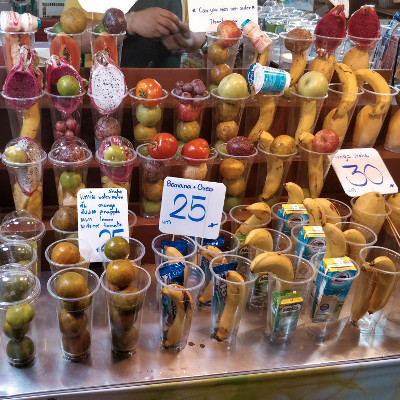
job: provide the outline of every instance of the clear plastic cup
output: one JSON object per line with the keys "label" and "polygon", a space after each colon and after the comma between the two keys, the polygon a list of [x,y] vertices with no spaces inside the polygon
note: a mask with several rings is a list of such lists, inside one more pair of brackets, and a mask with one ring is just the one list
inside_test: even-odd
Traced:
{"label": "clear plastic cup", "polygon": [[278,202],[282,194],[283,185],[286,180],[286,176],[291,164],[293,157],[296,155],[297,149],[292,154],[286,155],[278,155],[264,150],[263,146],[259,143],[257,146],[258,151],[264,162],[258,163],[257,176],[257,192],[259,195],[260,201],[264,201],[270,206]]}
{"label": "clear plastic cup", "polygon": [[107,279],[105,270],[101,276],[100,282],[105,294],[107,305],[107,313],[110,331],[111,347],[113,354],[117,356],[129,356],[135,353],[137,348],[139,337],[143,309],[148,288],[150,287],[151,279],[150,275],[145,269],[133,264],[135,272],[135,277],[125,289],[116,289]]}
{"label": "clear plastic cup", "polygon": [[[74,238],[68,238],[70,239],[61,240],[54,242],[47,247],[45,251],[45,257],[50,267],[52,274],[56,274],[58,271],[62,271],[69,268],[73,268],[84,269],[88,270],[90,266],[91,248],[89,244],[82,239]],[[78,262],[74,263],[69,262],[68,256],[71,250],[63,248],[59,246],[62,242],[69,246],[71,244],[78,248],[80,257]],[[53,261],[54,257],[53,250],[57,245],[58,255],[57,260],[65,260],[65,262],[57,262],[59,263]]]}
{"label": "clear plastic cup", "polygon": [[[384,147],[388,151],[396,153],[400,153],[400,142],[398,132],[398,122],[400,114],[399,108],[393,110],[393,106],[390,113],[388,129],[387,129],[385,138]],[[399,91],[396,97],[397,104],[400,104]],[[399,86],[396,86],[396,89],[399,90]]]}
{"label": "clear plastic cup", "polygon": [[316,237],[309,241],[309,243],[305,243],[299,239],[299,234],[303,227],[304,226],[294,226],[291,231],[291,239],[293,243],[292,253],[299,257],[304,259],[310,261],[313,256],[318,253],[325,253],[326,247],[326,242],[325,237],[321,238]]}
{"label": "clear plastic cup", "polygon": [[395,205],[394,203],[396,200],[389,202],[389,198],[392,196],[398,196],[397,194],[393,195],[389,194],[385,196],[386,203],[390,204],[391,210],[390,216],[387,217],[384,223],[383,228],[381,232],[381,238],[380,244],[384,247],[386,247],[396,251],[400,251],[400,247],[398,242],[396,238],[400,232],[400,207]]}
{"label": "clear plastic cup", "polygon": [[[270,233],[272,237],[273,241],[273,247],[272,251],[284,254],[290,253],[292,249],[292,241],[290,237],[274,229],[268,228],[262,228]],[[248,245],[248,257],[251,261],[258,255],[266,251],[252,245]]]}
{"label": "clear plastic cup", "polygon": [[14,98],[6,96],[2,90],[1,95],[5,100],[13,138],[28,137],[37,140],[40,144],[41,140],[41,115],[42,99],[45,92],[43,91],[37,96],[29,98]]}
{"label": "clear plastic cup", "polygon": [[343,41],[346,39],[346,36],[342,37],[343,38],[325,36],[314,34],[314,38],[313,47],[311,50],[311,54],[316,54],[316,55],[325,59],[332,55],[336,58],[336,52],[340,54]]}
{"label": "clear plastic cup", "polygon": [[[85,359],[89,356],[92,338],[92,333],[94,302],[94,298],[100,286],[100,280],[96,273],[88,269],[75,267],[60,270],[51,276],[47,283],[47,289],[53,300],[61,337],[60,343],[62,351],[63,357],[68,360],[75,361],[80,361]],[[69,285],[64,284],[64,290],[60,292],[58,281],[67,279],[63,278],[64,274],[73,272],[82,275],[86,282],[86,291],[80,289],[78,297],[62,297],[64,291]],[[81,296],[82,291],[87,294]],[[66,281],[71,283],[71,278]],[[76,282],[76,279],[72,281]]]}
{"label": "clear plastic cup", "polygon": [[183,156],[181,156],[183,163],[181,177],[187,179],[210,181],[211,172],[215,162],[217,156],[217,152],[214,148],[210,148],[210,153],[208,158],[200,160]]}
{"label": "clear plastic cup", "polygon": [[92,28],[87,29],[87,31],[90,35],[91,46],[92,58],[95,53],[103,50],[107,50],[111,59],[113,60],[116,65],[120,65],[121,62],[122,48],[123,41],[126,35],[125,31],[121,33],[117,34],[112,34],[104,32],[102,33],[98,33],[94,32]]}
{"label": "clear plastic cup", "polygon": [[280,232],[284,233],[285,235],[290,236],[291,234],[291,230],[294,226],[299,225],[308,225],[308,216],[306,212],[305,214],[295,213],[291,214],[287,219],[281,216],[279,212],[283,204],[288,204],[283,202],[274,204],[271,208],[271,227],[275,229]]}
{"label": "clear plastic cup", "polygon": [[[234,254],[232,255],[222,255],[214,258],[211,262],[209,267],[212,277],[211,325],[211,337],[220,342],[224,342],[228,348],[235,346],[236,339],[239,329],[240,322],[243,316],[253,285],[257,278],[257,275],[250,273],[250,267],[251,261],[246,258]],[[236,271],[241,277],[243,281],[229,280],[229,272],[223,273],[218,273],[217,267],[226,263],[236,263]]]}
{"label": "clear plastic cup", "polygon": [[30,271],[36,276],[38,275],[38,262],[36,250],[29,243],[21,241],[22,242],[9,242],[0,244],[0,268],[4,265],[17,263],[23,268]]}
{"label": "clear plastic cup", "polygon": [[[374,330],[383,314],[390,309],[394,300],[394,293],[397,292],[400,273],[400,254],[392,250],[383,247],[375,246],[366,246],[360,252],[360,267],[361,271],[355,289],[355,293],[352,305],[350,318],[351,322],[359,327],[360,331],[369,332]],[[379,257],[387,257],[394,263],[395,271],[380,268],[379,264],[373,262]]]}
{"label": "clear plastic cup", "polygon": [[168,272],[163,270],[168,268],[169,261],[159,265],[155,271],[155,275],[157,283],[157,296],[159,300],[160,318],[160,349],[169,349],[175,352],[181,351],[186,346],[196,305],[196,300],[200,290],[204,283],[204,273],[198,266],[190,262],[185,262],[185,272],[186,278],[179,284],[176,283],[176,277],[168,277]]}
{"label": "clear plastic cup", "polygon": [[[77,138],[70,140],[63,138],[54,143],[48,155],[48,159],[53,166],[56,187],[59,206],[77,207],[77,195],[79,190],[87,187],[87,173],[89,164],[92,159],[92,153],[86,144],[82,139]],[[80,161],[72,161],[77,159]]]}
{"label": "clear plastic cup", "polygon": [[[225,255],[238,254],[240,243],[239,239],[234,235],[228,231],[220,230],[218,238],[214,240],[212,240],[201,238],[196,238],[196,242],[198,250],[197,263],[201,268],[205,275],[205,282],[204,287],[200,290],[199,303],[201,306],[208,307],[211,305],[212,290],[212,277],[210,271],[210,263],[216,256]],[[209,248],[210,245],[218,249]]]}
{"label": "clear plastic cup", "polygon": [[137,153],[140,164],[139,172],[140,184],[140,215],[146,218],[157,218],[160,212],[164,180],[169,174],[173,157],[162,159],[153,159],[150,155],[146,156],[141,153],[147,149],[147,144],[142,144],[137,149]]}
{"label": "clear plastic cup", "polygon": [[372,67],[372,60],[375,53],[375,49],[382,39],[382,37],[374,38],[365,38],[348,35],[346,41],[343,42],[342,50],[340,55],[338,57],[337,62],[342,62],[347,60],[346,56],[349,51],[354,52],[353,48],[357,47],[356,53],[356,57],[353,55],[351,58],[355,57],[360,63],[360,60],[365,60],[365,65],[362,67],[367,69]]}
{"label": "clear plastic cup", "polygon": [[152,137],[161,131],[165,103],[169,93],[164,89],[162,90],[163,94],[161,98],[151,99],[140,98],[135,96],[136,92],[136,87],[128,92],[131,100],[133,123],[133,134],[135,147],[150,141]]}
{"label": "clear plastic cup", "polygon": [[38,339],[38,332],[36,327],[37,321],[35,317],[36,307],[36,302],[41,290],[39,279],[19,264],[9,264],[0,267],[0,335],[3,345],[4,351],[10,364],[16,367],[25,367],[29,365],[34,361],[35,355],[35,343]]}
{"label": "clear plastic cup", "polygon": [[135,213],[133,211],[129,210],[128,211],[128,217],[129,233],[129,237],[132,237],[133,235],[134,226],[136,225],[137,221],[137,217]]}
{"label": "clear plastic cup", "polygon": [[336,216],[326,215],[326,222],[334,224],[336,224],[340,227],[340,223],[344,223],[350,219],[352,212],[351,206],[350,208],[346,203],[335,199],[329,198],[324,198],[329,201],[330,201],[339,213],[340,216]]}
{"label": "clear plastic cup", "polygon": [[233,99],[222,97],[218,95],[218,89],[216,88],[211,91],[211,100],[213,105],[212,110],[212,123],[211,144],[217,151],[220,144],[228,142],[232,138],[238,136],[240,125],[245,104],[248,97]]}
{"label": "clear plastic cup", "polygon": [[[125,188],[127,191],[127,198],[129,199],[130,194],[132,171],[137,155],[131,142],[127,139],[121,136],[113,136],[104,139],[101,143],[99,149],[95,152],[96,159],[99,164],[101,173],[101,182],[103,188]],[[123,151],[125,153],[126,161],[112,161],[106,159],[107,155],[106,151],[111,146],[117,146],[115,156],[119,158],[118,149]]]}
{"label": "clear plastic cup", "polygon": [[23,210],[24,211],[13,211],[5,216],[0,226],[0,241],[7,244],[15,243],[26,242],[33,247],[37,255],[37,266],[34,272],[40,278],[41,264],[41,256],[42,240],[46,232],[45,224],[35,215],[27,211]]}
{"label": "clear plastic cup", "polygon": [[294,337],[297,325],[301,314],[303,314],[310,297],[312,284],[316,272],[314,266],[308,261],[294,255],[287,255],[293,265],[294,277],[294,281],[286,281],[271,273],[268,274],[268,305],[267,324],[265,333],[267,338],[270,342],[283,343],[289,341]]}
{"label": "clear plastic cup", "polygon": [[53,218],[54,218],[53,216],[50,220],[50,226],[54,232],[54,236],[56,241],[72,238],[78,238],[78,231],[64,231],[56,228],[53,223]]}
{"label": "clear plastic cup", "polygon": [[218,147],[218,151],[221,161],[219,170],[220,180],[226,187],[226,192],[224,206],[224,211],[227,212],[235,206],[241,204],[245,194],[250,173],[253,162],[258,153],[257,147],[255,148],[252,154],[248,156],[237,156],[229,155],[226,151],[226,146],[222,144]]}
{"label": "clear plastic cup", "polygon": [[315,36],[311,35],[310,39],[301,39],[288,37],[288,32],[283,32],[279,33],[281,47],[280,52],[279,64],[279,68],[284,69],[290,69],[293,61],[293,57],[297,57],[303,53],[306,53],[302,56],[306,58],[306,63],[310,62],[310,55],[312,46]]}

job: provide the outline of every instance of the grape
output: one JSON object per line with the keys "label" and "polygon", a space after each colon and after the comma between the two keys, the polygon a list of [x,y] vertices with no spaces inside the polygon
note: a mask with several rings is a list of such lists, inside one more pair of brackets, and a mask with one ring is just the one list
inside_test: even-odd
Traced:
{"label": "grape", "polygon": [[182,94],[182,97],[187,98],[192,98],[192,97],[191,93],[190,93],[186,91],[185,90]]}
{"label": "grape", "polygon": [[176,89],[182,89],[184,85],[184,82],[182,81],[177,81],[175,84]]}
{"label": "grape", "polygon": [[65,138],[69,140],[73,139],[75,136],[74,131],[70,130],[66,130],[64,133]]}
{"label": "grape", "polygon": [[194,86],[194,85],[199,84],[203,84],[203,81],[201,79],[197,78],[197,79],[192,80],[191,84]]}
{"label": "grape", "polygon": [[60,131],[56,130],[54,130],[53,135],[54,135],[54,139],[56,140],[61,139],[64,135],[64,133]]}
{"label": "grape", "polygon": [[197,84],[193,85],[193,90],[196,95],[201,95],[203,96],[206,90],[206,88],[203,82],[199,81],[201,82],[197,82],[195,83]]}
{"label": "grape", "polygon": [[67,129],[72,130],[74,131],[76,126],[78,125],[76,121],[76,120],[72,119],[74,118],[71,118],[67,119],[67,120],[65,124]]}
{"label": "grape", "polygon": [[66,130],[66,123],[63,121],[58,121],[55,125],[55,129],[58,131],[63,132]]}
{"label": "grape", "polygon": [[185,83],[182,88],[184,92],[187,92],[192,93],[193,89],[193,85],[190,83]]}
{"label": "grape", "polygon": [[174,94],[178,95],[176,96],[181,96],[183,92],[182,89],[175,89],[174,92]]}
{"label": "grape", "polygon": [[74,130],[75,134],[76,135],[78,136],[80,134],[81,130],[81,126],[78,124],[77,124]]}

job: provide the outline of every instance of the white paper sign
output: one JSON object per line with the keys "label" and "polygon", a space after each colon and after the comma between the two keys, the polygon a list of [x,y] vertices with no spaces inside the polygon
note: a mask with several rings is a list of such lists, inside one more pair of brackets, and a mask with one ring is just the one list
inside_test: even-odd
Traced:
{"label": "white paper sign", "polygon": [[115,236],[120,236],[129,237],[128,210],[127,192],[126,189],[111,189],[113,188],[99,189],[82,189],[78,191],[78,237],[90,244],[92,251],[91,262],[97,262],[101,261],[99,251],[102,244],[108,239]]}
{"label": "white paper sign", "polygon": [[249,19],[257,24],[258,18],[258,7],[257,0],[214,0],[210,1],[200,0],[187,0],[188,2],[189,27],[192,32],[205,32],[216,31],[218,24],[224,20],[232,20],[239,25],[247,19]]}
{"label": "white paper sign", "polygon": [[167,177],[164,181],[163,193],[159,224],[159,230],[164,233],[187,235],[211,239],[216,239],[219,233],[226,188],[224,184],[220,183],[171,177]]}
{"label": "white paper sign", "polygon": [[344,5],[344,11],[346,18],[349,18],[349,0],[330,0],[330,4],[331,3],[335,6],[342,4]]}
{"label": "white paper sign", "polygon": [[121,10],[125,15],[138,0],[119,0],[114,5],[108,0],[77,0],[83,9],[87,12],[100,13],[104,13],[108,8],[115,7]]}
{"label": "white paper sign", "polygon": [[374,191],[384,194],[398,193],[398,188],[390,174],[378,151],[372,148],[360,148],[358,149],[343,149],[338,151],[333,158],[332,165],[346,194],[352,197],[356,197],[368,192]]}

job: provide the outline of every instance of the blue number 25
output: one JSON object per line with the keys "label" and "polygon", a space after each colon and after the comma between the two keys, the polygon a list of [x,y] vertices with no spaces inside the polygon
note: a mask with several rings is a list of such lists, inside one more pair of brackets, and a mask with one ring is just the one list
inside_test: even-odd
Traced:
{"label": "blue number 25", "polygon": [[[192,199],[190,207],[190,211],[193,211],[197,209],[203,210],[202,211],[201,215],[197,217],[193,216],[189,213],[187,215],[190,220],[196,222],[200,222],[205,218],[206,212],[205,206],[194,201],[202,201],[206,200],[206,197],[200,196],[192,196]],[[177,209],[170,213],[170,218],[182,219],[186,219],[186,215],[179,214],[184,210],[188,203],[187,198],[184,194],[178,194],[174,199],[174,204],[175,206],[179,199],[182,199],[181,203]]]}

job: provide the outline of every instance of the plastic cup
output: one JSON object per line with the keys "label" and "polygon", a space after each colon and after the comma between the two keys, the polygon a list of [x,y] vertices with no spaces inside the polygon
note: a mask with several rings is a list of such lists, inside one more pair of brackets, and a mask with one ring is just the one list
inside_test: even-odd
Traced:
{"label": "plastic cup", "polygon": [[357,243],[346,239],[346,256],[350,257],[360,268],[361,266],[360,251],[365,247],[369,246],[373,246],[377,241],[377,237],[375,233],[370,229],[360,224],[353,222],[346,222],[340,223],[335,223],[343,232],[350,229],[354,229],[360,232],[364,237],[367,243]]}
{"label": "plastic cup", "polygon": [[268,305],[267,324],[265,332],[268,341],[278,343],[283,343],[289,341],[294,337],[300,316],[304,311],[309,300],[312,284],[316,271],[312,264],[308,261],[294,255],[287,255],[293,265],[294,277],[294,281],[286,281],[281,279],[274,274],[268,273]]}
{"label": "plastic cup", "polygon": [[288,204],[283,202],[274,204],[271,208],[271,226],[278,231],[283,233],[288,236],[291,236],[291,230],[294,226],[299,225],[308,225],[308,218],[307,214],[299,214],[295,213],[291,214],[288,219],[286,219],[279,215],[279,211],[282,207],[282,204]]}
{"label": "plastic cup", "polygon": [[[394,294],[397,290],[400,273],[400,254],[392,250],[383,247],[373,246],[366,246],[360,252],[360,264],[361,271],[355,289],[355,293],[351,310],[350,321],[359,327],[360,331],[369,332],[374,330],[384,312],[390,309],[394,300]],[[395,271],[389,271],[381,269],[378,265],[375,268],[374,261],[375,259],[383,256],[388,258],[394,263]],[[365,297],[365,291],[371,288],[371,296],[369,302],[365,307],[361,307],[359,303],[361,298]]]}
{"label": "plastic cup", "polygon": [[137,221],[137,217],[135,213],[133,211],[129,210],[128,211],[128,217],[129,233],[129,237],[132,237],[133,235],[134,226],[136,225]]}
{"label": "plastic cup", "polygon": [[107,313],[110,331],[111,347],[113,354],[117,356],[130,356],[136,352],[139,336],[142,317],[142,313],[148,288],[150,287],[151,279],[150,275],[145,269],[133,264],[135,272],[135,278],[125,289],[119,290],[109,283],[106,277],[106,270],[101,276],[100,282],[105,294],[107,305]]}
{"label": "plastic cup", "polygon": [[[400,153],[400,142],[398,134],[398,119],[400,112],[398,108],[396,110],[393,106],[390,113],[388,129],[387,129],[385,137],[384,148],[389,151],[396,153]],[[400,96],[398,91],[396,98],[397,104],[400,104]],[[399,86],[396,86],[396,88],[399,92]]]}
{"label": "plastic cup", "polygon": [[81,93],[75,96],[62,96],[46,93],[49,97],[51,106],[50,108],[53,131],[54,141],[65,137],[69,138],[74,137],[80,137],[81,135],[82,114],[83,98],[86,92],[83,90]]}
{"label": "plastic cup", "polygon": [[[254,148],[253,154],[246,156],[237,156],[229,155],[226,151],[226,145],[222,144],[218,147],[219,158],[221,158],[219,179],[226,187],[226,192],[224,206],[224,211],[227,212],[235,206],[241,204],[245,194],[250,173],[253,162],[258,153],[257,148]],[[236,160],[232,166],[232,160]]]}
{"label": "plastic cup", "polygon": [[330,168],[333,157],[332,157],[337,151],[329,153],[321,153],[305,149],[304,147],[298,146],[298,150],[300,158],[297,169],[297,177],[295,182],[302,188],[308,188],[310,195],[309,197],[314,198],[320,197],[324,184]]}
{"label": "plastic cup", "polygon": [[[363,88],[358,88],[358,93],[351,93],[343,92],[343,86],[339,83],[329,83],[328,96],[325,105],[323,114],[320,115],[323,117],[324,123],[323,127],[327,129],[333,129],[338,133],[340,140],[339,148],[341,147],[345,139],[348,128],[357,105],[360,98],[364,92]],[[353,105],[345,113],[337,114],[336,110],[343,96],[354,96],[355,99]]]}
{"label": "plastic cup", "polygon": [[[290,253],[292,249],[292,241],[290,237],[274,229],[268,228],[262,228],[270,233],[272,237],[273,241],[273,247],[272,251],[284,254]],[[248,245],[248,259],[252,260],[258,255],[266,251],[264,250],[252,245]]]}
{"label": "plastic cup", "polygon": [[332,54],[336,59],[336,53],[340,54],[343,41],[347,38],[345,37],[340,38],[338,37],[330,37],[314,34],[314,40],[312,49],[310,54],[314,54],[326,59]]}
{"label": "plastic cup", "polygon": [[[60,206],[77,207],[77,195],[79,190],[87,187],[87,173],[89,164],[92,159],[92,153],[83,140],[77,138],[72,141],[64,138],[59,140],[54,143],[51,150],[48,155],[49,160],[53,167],[59,207]],[[62,161],[67,154],[71,155],[76,150],[82,153],[82,160],[78,161],[72,161],[68,162]],[[74,149],[71,149],[71,145],[74,145]]]}
{"label": "plastic cup", "polygon": [[168,273],[164,269],[168,267],[169,261],[159,265],[155,271],[155,275],[157,283],[157,295],[159,299],[159,308],[161,312],[160,319],[160,349],[169,349],[175,352],[178,352],[185,348],[187,343],[197,299],[199,292],[204,283],[204,272],[196,265],[189,262],[185,262],[185,273],[186,277],[178,286],[174,277],[168,277]]}
{"label": "plastic cup", "polygon": [[35,355],[35,343],[38,337],[38,333],[36,328],[37,318],[35,318],[36,304],[36,300],[40,293],[40,280],[19,264],[9,264],[0,267],[0,324],[1,328],[0,333],[2,344],[9,363],[16,367],[25,367],[29,365],[34,361]]}
{"label": "plastic cup", "polygon": [[365,226],[370,229],[378,236],[384,223],[386,218],[390,216],[392,209],[390,205],[385,201],[385,208],[386,212],[383,214],[374,214],[363,210],[357,207],[355,203],[358,197],[353,197],[350,202],[352,209],[352,214],[350,220],[352,222],[358,223]]}
{"label": "plastic cup", "polygon": [[40,144],[41,140],[41,115],[42,99],[45,93],[43,90],[38,96],[27,98],[14,98],[6,96],[4,92],[1,92],[2,97],[5,99],[12,135],[13,138],[26,137],[37,140]]}
{"label": "plastic cup", "polygon": [[232,138],[238,136],[242,116],[245,104],[248,97],[234,99],[222,97],[218,95],[218,89],[216,88],[211,90],[212,112],[212,127],[211,142],[214,148],[218,150],[219,145],[227,142]]}
{"label": "plastic cup", "polygon": [[131,100],[133,123],[133,131],[135,147],[150,141],[152,137],[161,131],[165,102],[168,96],[168,92],[164,89],[162,90],[163,94],[161,98],[151,99],[140,98],[135,96],[136,91],[136,87],[128,92]]}
{"label": "plastic cup", "polygon": [[299,240],[299,234],[303,227],[304,226],[294,226],[291,231],[291,239],[293,243],[292,253],[299,257],[304,259],[310,261],[312,257],[316,254],[320,252],[325,254],[326,247],[326,243],[325,238],[315,238],[307,243],[307,244]]}
{"label": "plastic cup", "polygon": [[107,49],[110,57],[116,65],[120,65],[121,63],[122,47],[123,41],[126,35],[125,31],[119,34],[99,33],[94,32],[92,28],[87,29],[87,31],[90,35],[91,45],[91,50],[92,56],[99,51]]}
{"label": "plastic cup", "polygon": [[286,176],[291,164],[292,158],[296,155],[297,149],[292,154],[286,155],[278,155],[264,150],[260,142],[257,146],[258,151],[264,162],[258,163],[257,178],[257,192],[261,201],[267,202],[270,206],[278,202],[282,194],[283,185],[286,180]]}
{"label": "plastic cup", "polygon": [[[56,274],[58,271],[62,271],[69,268],[77,268],[81,270],[88,270],[90,266],[91,248],[89,244],[82,239],[74,238],[70,238],[65,240],[61,240],[54,242],[47,247],[45,251],[45,257],[50,267],[52,274]],[[75,246],[79,249],[80,257],[80,261],[76,263],[57,263],[52,260],[53,251],[56,246],[61,243],[66,243],[71,244]]]}
{"label": "plastic cup", "polygon": [[78,238],[78,231],[65,231],[58,229],[54,226],[53,221],[54,215],[50,220],[50,226],[54,232],[54,236],[56,241],[72,238]]}
{"label": "plastic cup", "polygon": [[[127,191],[127,198],[129,199],[130,194],[132,171],[137,155],[131,142],[127,139],[121,136],[114,137],[109,137],[104,139],[101,144],[99,149],[95,152],[96,159],[100,167],[102,187],[105,188],[125,188]],[[122,147],[126,154],[126,161],[112,161],[104,159],[105,149],[112,145]]]}
{"label": "plastic cup", "polygon": [[[391,201],[391,211],[390,216],[387,217],[384,223],[383,228],[381,232],[380,244],[384,247],[400,252],[400,247],[396,239],[396,237],[400,231],[400,207],[396,207]],[[388,203],[388,200],[392,195],[389,194],[384,197]],[[394,233],[396,229],[397,233]],[[389,223],[389,218],[391,223]]]}
{"label": "plastic cup", "polygon": [[139,172],[140,182],[140,215],[146,218],[157,218],[160,212],[164,180],[169,174],[173,157],[162,159],[153,159],[150,155],[146,156],[142,154],[143,151],[147,151],[147,144],[142,144],[137,149],[137,153],[140,164]]}
{"label": "plastic cup", "polygon": [[348,35],[346,40],[343,44],[341,53],[338,57],[337,62],[342,62],[344,58],[349,51],[355,51],[351,48],[358,47],[357,58],[364,59],[368,59],[368,65],[364,65],[363,68],[367,68],[367,69],[372,67],[372,60],[375,53],[375,49],[382,39],[382,37],[374,38],[365,38]]}
{"label": "plastic cup", "polygon": [[[50,277],[47,283],[47,288],[49,293],[52,297],[54,302],[61,338],[60,344],[64,358],[71,361],[81,361],[87,358],[90,353],[93,320],[94,298],[100,286],[100,281],[96,273],[86,268],[67,268],[57,272]],[[88,292],[85,296],[74,298],[70,298],[62,297],[57,294],[57,282],[67,273],[75,272],[83,276],[86,281]]]}
{"label": "plastic cup", "polygon": [[[353,132],[352,143],[352,147],[357,148],[368,148],[373,147],[380,132],[391,104],[398,91],[395,87],[389,85],[390,89],[390,94],[384,94],[369,90],[363,87],[364,92],[360,103],[368,105],[360,109],[356,117],[355,126]],[[390,99],[386,111],[373,118],[365,117],[359,117],[363,115],[363,109],[366,107],[374,107],[376,97],[379,96]]]}
{"label": "plastic cup", "polygon": [[29,243],[21,241],[22,242],[9,242],[0,244],[0,268],[4,265],[18,263],[20,267],[30,271],[36,276],[38,272],[37,269],[38,263],[36,250]]}
{"label": "plastic cup", "polygon": [[351,206],[350,208],[346,203],[335,199],[330,198],[326,198],[326,200],[330,201],[334,206],[339,213],[340,216],[334,216],[326,215],[326,219],[328,223],[336,224],[340,227],[340,223],[344,223],[350,219],[352,212]]}
{"label": "plastic cup", "polygon": [[183,163],[181,176],[182,178],[191,179],[197,180],[210,181],[211,172],[217,156],[217,152],[214,148],[210,148],[210,153],[208,158],[200,160],[187,157],[181,156]]}
{"label": "plastic cup", "polygon": [[206,91],[203,98],[187,98],[180,95],[176,94],[176,89],[174,89],[170,92],[174,99],[174,133],[178,141],[186,143],[192,140],[199,138],[201,131],[204,109],[207,105],[210,97],[210,93]]}
{"label": "plastic cup", "polygon": [[[280,49],[279,68],[288,70],[291,68],[293,57],[293,55],[297,56],[304,52],[308,64],[310,60],[310,55],[314,38],[312,34],[310,39],[300,39],[288,37],[288,33],[286,32],[279,33],[280,41],[281,48]],[[288,44],[289,48],[287,46]],[[294,50],[294,52],[291,51]]]}
{"label": "plastic cup", "polygon": [[42,240],[46,232],[45,224],[35,215],[27,211],[23,210],[24,211],[13,211],[5,216],[0,226],[0,240],[4,243],[9,244],[14,243],[27,242],[36,251],[37,259],[37,263],[36,270],[32,271],[40,278],[41,264],[41,254]]}
{"label": "plastic cup", "polygon": [[[211,262],[209,267],[212,277],[211,325],[211,337],[220,342],[224,342],[228,348],[234,347],[239,328],[240,322],[244,313],[251,290],[258,276],[251,273],[250,268],[251,261],[246,258],[236,255],[223,255],[214,258]],[[236,272],[244,279],[241,282],[231,281],[226,278],[230,277],[225,273],[219,274],[216,268],[223,263],[236,263]]]}

